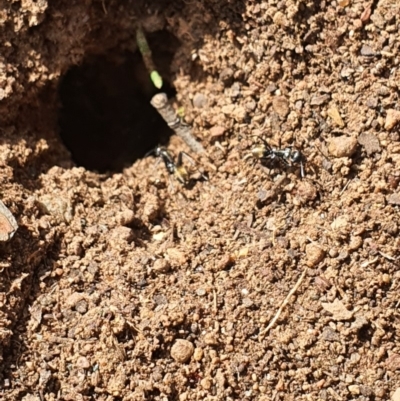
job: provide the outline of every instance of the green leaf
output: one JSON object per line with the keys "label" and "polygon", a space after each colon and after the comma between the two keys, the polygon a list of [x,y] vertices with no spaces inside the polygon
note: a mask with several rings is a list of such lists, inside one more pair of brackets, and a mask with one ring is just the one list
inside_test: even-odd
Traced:
{"label": "green leaf", "polygon": [[156,88],[161,89],[163,82],[161,77],[158,72],[154,70],[154,71],[151,72],[150,77],[153,83]]}

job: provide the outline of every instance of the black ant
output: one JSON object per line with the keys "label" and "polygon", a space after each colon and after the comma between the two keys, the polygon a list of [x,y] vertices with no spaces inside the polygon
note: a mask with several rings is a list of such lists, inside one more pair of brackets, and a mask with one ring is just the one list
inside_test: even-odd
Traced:
{"label": "black ant", "polygon": [[246,156],[245,158],[252,157],[261,160],[261,161],[269,159],[272,160],[277,159],[283,162],[287,166],[292,166],[299,163],[301,176],[303,179],[305,176],[304,167],[305,159],[303,154],[299,150],[289,147],[283,149],[273,148],[262,138],[260,138],[263,143],[264,144],[256,146],[251,149],[251,154]]}
{"label": "black ant", "polygon": [[[188,172],[183,164],[183,157],[185,157],[192,165],[196,165],[194,161],[188,154],[183,151],[179,152],[176,162],[174,161],[174,157],[166,148],[161,146],[157,146],[157,147],[146,154],[146,156],[153,154],[161,159],[164,163],[167,170],[170,175],[174,175],[177,180],[184,186],[188,185],[190,181],[189,173]],[[203,179],[208,180],[206,176],[201,173]]]}

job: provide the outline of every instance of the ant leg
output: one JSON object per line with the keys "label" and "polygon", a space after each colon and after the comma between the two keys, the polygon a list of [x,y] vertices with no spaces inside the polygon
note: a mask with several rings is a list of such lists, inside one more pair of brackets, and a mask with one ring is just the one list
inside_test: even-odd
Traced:
{"label": "ant leg", "polygon": [[305,176],[304,164],[302,160],[300,160],[300,167],[301,177],[304,178]]}
{"label": "ant leg", "polygon": [[[180,151],[177,157],[176,167],[178,167],[178,168],[182,166],[183,162],[183,157],[184,153],[186,155],[185,153],[181,151],[181,153]],[[189,157],[188,155],[187,157]]]}
{"label": "ant leg", "polygon": [[194,166],[196,166],[196,162],[195,161],[190,155],[183,151],[181,151],[178,156],[178,164],[179,162],[179,158],[182,164],[183,156]]}
{"label": "ant leg", "polygon": [[147,157],[151,155],[155,155],[156,151],[156,148],[155,148],[153,149],[152,149],[145,154],[144,157]]}
{"label": "ant leg", "polygon": [[247,160],[253,157],[252,153],[248,153],[250,154],[245,155],[242,160]]}
{"label": "ant leg", "polygon": [[197,165],[193,158],[185,152],[181,151],[178,156],[177,167],[178,167],[183,164],[182,163],[183,156],[192,164],[201,175],[204,180],[208,182],[208,178],[201,172],[197,166]]}
{"label": "ant leg", "polygon": [[272,148],[266,140],[262,137],[258,138],[261,140],[266,149],[270,152],[272,152]]}
{"label": "ant leg", "polygon": [[268,151],[272,151],[272,147],[269,144],[263,137],[255,135],[251,135],[251,136],[256,138],[262,142],[265,147]]}
{"label": "ant leg", "polygon": [[[151,155],[156,155],[156,149],[158,148],[153,148],[155,149],[152,149],[148,152],[146,153],[144,157],[147,157]],[[156,162],[154,163],[153,170],[155,171],[160,162],[162,158],[163,157],[158,156]]]}
{"label": "ant leg", "polygon": [[161,157],[160,158],[159,156],[154,164],[153,170],[154,169],[155,171],[157,167],[161,161]]}
{"label": "ant leg", "polygon": [[171,175],[169,175],[169,185],[172,190],[172,191],[170,192],[175,193],[175,188],[173,183],[173,179]]}
{"label": "ant leg", "polygon": [[291,167],[293,165],[286,159],[288,158],[282,157],[284,156],[279,156],[279,158],[287,167]]}

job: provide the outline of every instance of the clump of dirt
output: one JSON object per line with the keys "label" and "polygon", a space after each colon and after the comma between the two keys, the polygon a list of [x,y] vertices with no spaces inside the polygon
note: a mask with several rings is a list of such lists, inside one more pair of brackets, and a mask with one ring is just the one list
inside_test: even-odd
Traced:
{"label": "clump of dirt", "polygon": [[[115,2],[105,0],[88,2],[14,2],[0,13],[2,35],[0,74],[2,200],[15,216],[20,227],[10,242],[1,243],[0,310],[1,367],[0,394],[4,400],[284,400],[400,400],[400,365],[398,296],[399,284],[399,105],[399,18],[396,1],[366,2],[348,0],[328,2],[261,1],[187,2]],[[185,120],[206,149],[208,160],[196,156],[148,106],[153,90],[135,44],[135,29],[140,25],[148,36],[156,63],[176,108],[183,107]],[[209,180],[201,180],[198,170],[184,159],[193,181],[185,188],[146,152],[163,141],[175,158],[181,150],[190,154]],[[289,157],[296,148],[303,154],[305,177],[301,176],[300,165]],[[277,157],[253,158],[266,148],[265,140]]]}

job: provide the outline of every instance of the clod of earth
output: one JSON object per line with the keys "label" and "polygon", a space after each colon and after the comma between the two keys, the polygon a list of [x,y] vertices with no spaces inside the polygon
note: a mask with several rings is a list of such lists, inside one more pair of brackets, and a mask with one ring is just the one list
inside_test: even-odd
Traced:
{"label": "clod of earth", "polygon": [[357,139],[353,137],[341,136],[339,137],[331,138],[328,148],[330,155],[338,158],[347,157],[351,157],[355,152],[357,148]]}
{"label": "clod of earth", "polygon": [[344,306],[343,302],[337,299],[336,299],[331,303],[325,302],[321,302],[321,306],[327,311],[332,314],[332,318],[335,320],[339,321],[346,320],[350,320],[353,316],[353,312],[349,310]]}
{"label": "clod of earth", "polygon": [[176,362],[183,363],[187,362],[190,359],[194,352],[194,348],[193,344],[189,341],[182,339],[178,339],[174,344],[171,349],[171,355],[172,357]]}

